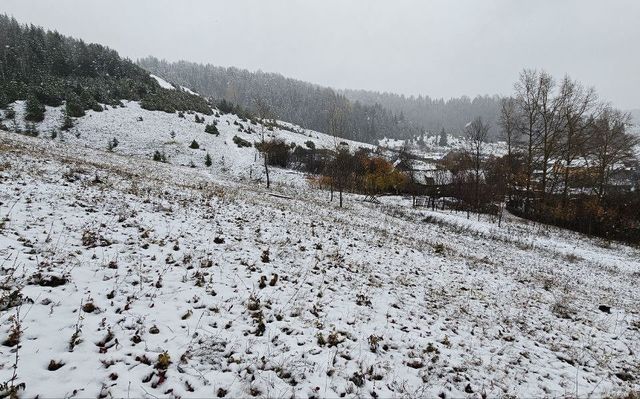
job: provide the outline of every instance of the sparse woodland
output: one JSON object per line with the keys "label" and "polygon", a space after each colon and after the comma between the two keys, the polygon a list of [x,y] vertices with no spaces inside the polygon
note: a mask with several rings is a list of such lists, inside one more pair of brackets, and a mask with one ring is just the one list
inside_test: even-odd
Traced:
{"label": "sparse woodland", "polygon": [[599,99],[595,90],[567,77],[558,82],[544,71],[524,70],[516,84],[513,98],[504,99],[501,115],[501,125],[509,146],[506,164],[506,184],[510,210],[525,217],[615,239],[622,239],[638,243],[640,239],[640,190],[636,190],[640,174],[634,150],[640,142],[638,137],[629,133],[630,117]]}

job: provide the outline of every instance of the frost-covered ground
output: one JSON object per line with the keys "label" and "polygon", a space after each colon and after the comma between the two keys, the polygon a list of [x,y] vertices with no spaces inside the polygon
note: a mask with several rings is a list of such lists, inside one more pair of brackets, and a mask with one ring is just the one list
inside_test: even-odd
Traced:
{"label": "frost-covered ground", "polygon": [[[220,137],[208,136],[176,119],[157,112],[138,123],[136,105],[85,117],[79,121],[80,138],[68,133],[64,141],[0,132],[0,340],[0,384],[11,379],[17,357],[15,385],[25,383],[24,397],[61,397],[247,397],[396,397],[601,396],[639,390],[640,372],[640,252],[633,248],[592,239],[559,229],[530,224],[509,216],[502,227],[483,217],[479,223],[453,213],[411,209],[409,200],[388,196],[379,206],[348,194],[344,210],[329,202],[327,193],[308,188],[301,176],[278,170],[272,191],[247,176],[254,150],[235,148],[223,118]],[[217,148],[228,164],[227,169],[180,166],[205,155],[186,146],[196,136],[213,156]],[[150,161],[150,150],[162,145],[172,164]],[[105,151],[106,140],[118,131],[120,144],[113,153]],[[166,144],[169,130],[176,128],[178,144]],[[97,118],[113,118],[107,125]]]}

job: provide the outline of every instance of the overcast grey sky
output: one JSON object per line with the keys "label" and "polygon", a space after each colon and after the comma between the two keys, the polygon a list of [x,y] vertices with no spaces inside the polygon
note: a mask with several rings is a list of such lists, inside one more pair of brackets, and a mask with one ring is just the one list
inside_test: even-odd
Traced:
{"label": "overcast grey sky", "polygon": [[640,0],[553,0],[531,1],[509,0],[228,0],[220,1],[208,0],[0,0],[0,11],[14,16],[20,21],[39,25],[90,41],[107,45],[133,59],[151,55],[169,60],[185,60],[267,71],[338,88],[357,88],[449,98],[454,96],[484,94],[509,94],[521,68],[544,68],[559,79],[566,73],[586,84],[595,86],[602,97],[623,108],[640,108]]}

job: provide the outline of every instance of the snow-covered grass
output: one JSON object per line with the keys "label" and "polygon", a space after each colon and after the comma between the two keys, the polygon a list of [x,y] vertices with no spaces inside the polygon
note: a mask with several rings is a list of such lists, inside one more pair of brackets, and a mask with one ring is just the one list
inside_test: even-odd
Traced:
{"label": "snow-covered grass", "polygon": [[[284,170],[268,192],[242,169],[253,165],[253,148],[236,149],[230,139],[239,132],[221,116],[219,138],[203,133],[204,126],[163,113],[143,114],[134,103],[124,108],[92,113],[78,122],[79,139],[67,132],[63,141],[0,132],[0,340],[14,346],[0,346],[0,384],[11,379],[17,357],[15,386],[24,382],[23,396],[60,397],[250,397],[401,397],[596,396],[624,394],[638,388],[640,373],[640,294],[636,286],[640,273],[640,252],[634,248],[593,239],[552,227],[543,227],[509,216],[502,228],[484,216],[479,223],[453,213],[410,208],[408,199],[387,197],[381,206],[363,202],[359,196],[348,194],[344,210],[329,202],[327,193],[308,188],[300,176],[287,180]],[[228,169],[179,166],[203,157],[204,151],[186,148],[194,138],[214,156],[220,148]],[[172,164],[150,161],[150,150],[164,148]],[[113,153],[105,151],[107,139],[117,134],[120,144]],[[170,130],[176,130],[176,144],[167,144]]]}

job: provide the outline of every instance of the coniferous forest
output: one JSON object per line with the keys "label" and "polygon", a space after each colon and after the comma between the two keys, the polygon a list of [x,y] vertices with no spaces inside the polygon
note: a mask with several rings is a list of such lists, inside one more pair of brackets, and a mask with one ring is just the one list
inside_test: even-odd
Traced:
{"label": "coniferous forest", "polygon": [[192,110],[205,113],[212,112],[204,99],[184,91],[164,89],[144,70],[131,61],[120,57],[117,52],[99,44],[91,44],[31,25],[24,25],[5,15],[0,15],[0,83],[0,107],[18,100],[28,100],[30,118],[36,121],[42,117],[43,105],[59,106],[66,102],[66,113],[72,117],[82,116],[85,110],[92,109],[98,111],[102,110],[101,104],[117,105],[122,100],[141,100],[143,108],[173,112],[180,110]]}

